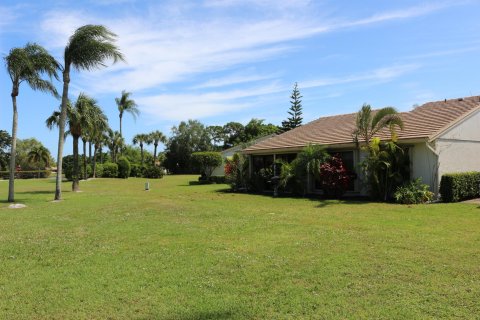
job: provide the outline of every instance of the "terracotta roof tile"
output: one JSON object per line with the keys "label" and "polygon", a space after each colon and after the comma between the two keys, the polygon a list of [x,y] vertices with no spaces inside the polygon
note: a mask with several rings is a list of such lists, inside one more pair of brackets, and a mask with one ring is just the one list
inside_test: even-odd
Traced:
{"label": "terracotta roof tile", "polygon": [[[323,117],[306,124],[302,126],[260,142],[249,147],[243,151],[247,153],[273,149],[301,148],[309,144],[331,145],[344,144],[350,144],[354,141],[352,134],[355,128],[356,113]],[[397,130],[399,140],[406,139],[432,138],[440,132],[458,121],[467,114],[480,106],[480,95],[466,98],[437,101],[427,103],[409,112],[404,112],[400,113],[404,123],[404,130]],[[389,132],[386,130],[379,133],[378,137],[382,139],[389,139]]]}

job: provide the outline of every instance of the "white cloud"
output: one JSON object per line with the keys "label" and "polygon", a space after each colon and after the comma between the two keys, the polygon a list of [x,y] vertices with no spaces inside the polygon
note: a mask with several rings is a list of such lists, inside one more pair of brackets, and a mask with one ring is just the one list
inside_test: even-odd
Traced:
{"label": "white cloud", "polygon": [[245,73],[247,72],[242,72],[240,73],[235,73],[225,77],[218,78],[214,78],[199,84],[192,87],[192,89],[198,89],[215,88],[228,86],[247,83],[256,82],[264,80],[269,80],[280,77],[278,73],[274,74],[264,75],[255,74],[254,72]]}
{"label": "white cloud", "polygon": [[[196,95],[189,92],[182,94],[159,94],[175,83],[186,81],[190,89],[209,89],[253,81],[268,80],[270,76],[247,75],[234,75],[199,83],[197,79],[206,75],[244,67],[249,68],[252,63],[275,58],[296,49],[293,41],[344,28],[425,15],[442,8],[448,4],[416,6],[400,11],[388,12],[357,20],[333,22],[329,19],[306,18],[300,19],[289,14],[281,14],[282,10],[289,6],[307,10],[310,2],[301,0],[284,2],[278,6],[280,14],[267,17],[243,18],[228,15],[207,19],[203,16],[188,14],[194,7],[182,5],[178,10],[171,6],[167,11],[172,15],[158,15],[158,8],[152,8],[147,14],[126,16],[118,15],[107,18],[80,11],[69,12],[52,10],[43,19],[39,31],[46,36],[45,41],[61,55],[63,47],[74,30],[81,25],[100,21],[119,35],[118,43],[128,62],[90,73],[84,72],[72,79],[72,85],[94,95],[105,93],[118,93],[123,89],[136,92],[143,98],[138,99],[146,113],[158,118],[179,119],[210,116],[234,109],[242,109],[250,106],[249,102],[237,102],[244,97],[224,93],[216,94],[208,93]],[[302,82],[303,88],[361,81],[387,81],[419,67],[411,64],[379,69],[367,73],[338,78],[326,78]],[[239,0],[212,1],[203,3],[208,6],[225,7],[241,5]],[[266,11],[273,0],[263,0],[255,3]],[[273,93],[272,89],[266,93],[253,91],[256,95]],[[152,91],[156,91],[152,96],[147,95]]]}
{"label": "white cloud", "polygon": [[257,98],[263,96],[279,92],[286,88],[273,82],[272,84],[260,87],[241,90],[234,90],[223,92],[218,92],[199,94],[187,93],[189,94],[163,94],[136,98],[137,103],[139,104],[143,113],[154,117],[158,119],[177,120],[181,120],[187,118],[203,118],[229,112],[247,109],[254,106]]}
{"label": "white cloud", "polygon": [[[240,90],[236,90],[196,94],[195,93],[179,94],[162,94],[150,96],[144,96],[135,99],[141,107],[143,113],[158,119],[175,120],[181,120],[187,118],[206,118],[212,116],[246,109],[259,106],[264,98],[279,93],[285,94],[291,90],[291,86],[279,84],[275,81],[268,85],[252,87]],[[408,65],[397,65],[389,67],[381,68],[357,74],[348,75],[341,77],[336,77],[299,82],[299,86],[302,90],[315,87],[332,86],[350,83],[356,83],[361,82],[367,85],[371,85],[380,82],[390,81],[405,74],[416,70],[421,66],[410,64]]]}
{"label": "white cloud", "polygon": [[337,77],[325,78],[303,81],[299,83],[299,87],[305,88],[320,87],[344,84],[363,81],[368,82],[379,82],[390,81],[405,74],[412,72],[421,67],[417,64],[406,64],[404,65],[396,65],[388,67],[372,70],[364,73],[349,75],[341,77]]}

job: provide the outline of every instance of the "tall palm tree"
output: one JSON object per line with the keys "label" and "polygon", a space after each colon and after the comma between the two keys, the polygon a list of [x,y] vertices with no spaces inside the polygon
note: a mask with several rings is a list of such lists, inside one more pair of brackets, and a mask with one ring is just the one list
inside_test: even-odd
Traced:
{"label": "tall palm tree", "polygon": [[83,152],[83,159],[84,181],[88,178],[87,168],[86,149],[86,143],[89,142],[90,146],[94,136],[97,134],[101,135],[105,129],[108,125],[108,119],[101,108],[97,103],[96,100],[90,98],[87,103],[88,105],[87,111],[88,113],[87,117],[90,119],[89,125],[83,128],[82,132]]}
{"label": "tall palm tree", "polygon": [[[72,106],[71,104],[67,104],[67,108],[66,112],[69,129],[64,135],[70,134],[73,139],[73,172],[72,176],[73,180],[72,185],[72,191],[76,192],[79,191],[79,159],[78,145],[80,137],[92,127],[94,126],[95,120],[95,113],[93,112],[93,108],[98,108],[96,100],[83,93],[81,93],[77,99],[76,103]],[[59,126],[61,113],[56,110],[47,120],[47,125],[50,129],[55,125]]]}
{"label": "tall palm tree", "polygon": [[77,29],[70,38],[64,52],[63,79],[63,88],[61,109],[59,117],[59,137],[58,144],[57,165],[58,169],[57,174],[55,196],[55,200],[61,200],[62,162],[64,140],[65,124],[67,116],[68,94],[70,79],[70,72],[72,67],[78,70],[89,70],[105,66],[105,60],[113,60],[113,63],[124,60],[123,56],[120,52],[118,47],[114,44],[116,35],[104,26],[100,25],[86,25]]}
{"label": "tall palm tree", "polygon": [[24,48],[14,48],[10,50],[9,55],[4,58],[7,70],[12,82],[12,89],[11,94],[13,109],[12,134],[12,140],[10,154],[10,168],[8,202],[14,202],[14,177],[16,165],[16,148],[18,121],[17,98],[19,94],[19,90],[21,82],[25,82],[34,90],[38,90],[51,93],[56,97],[58,97],[57,91],[51,82],[42,78],[41,75],[45,74],[49,76],[50,80],[54,77],[58,79],[57,71],[59,67],[58,62],[42,47],[34,43],[28,43]]}
{"label": "tall palm tree", "polygon": [[357,114],[356,119],[356,127],[353,133],[355,143],[360,147],[360,139],[365,143],[365,147],[368,149],[372,138],[382,130],[386,128],[390,130],[392,138],[395,140],[396,136],[395,127],[403,128],[403,122],[399,113],[392,107],[386,107],[372,112],[371,106],[365,103]]}
{"label": "tall palm tree", "polygon": [[99,151],[102,155],[102,147],[105,141],[105,134],[109,129],[107,116],[102,112],[102,115],[98,115],[96,123],[91,132],[91,140],[94,145],[92,168],[94,179],[96,176],[96,171],[97,155]]}
{"label": "tall palm tree", "polygon": [[123,90],[120,98],[115,98],[119,113],[120,127],[120,134],[123,138],[122,131],[122,121],[123,113],[125,112],[129,113],[133,116],[134,120],[140,113],[140,112],[137,105],[134,100],[130,99],[130,97],[131,93],[124,90]]}
{"label": "tall palm tree", "polygon": [[50,164],[50,158],[51,156],[49,150],[43,146],[34,146],[30,151],[28,154],[28,161],[30,162],[37,163],[38,177],[39,179],[40,177],[40,166],[42,161],[47,168]]}
{"label": "tall palm tree", "polygon": [[157,148],[159,143],[164,143],[164,145],[167,141],[167,139],[165,135],[161,132],[157,130],[155,131],[154,131],[149,134],[150,138],[150,139],[153,143],[154,147],[154,155],[153,164],[156,165],[157,153]]}
{"label": "tall palm tree", "polygon": [[143,148],[144,144],[148,144],[151,143],[151,139],[149,135],[145,134],[138,134],[136,135],[135,135],[132,141],[134,145],[139,144],[141,153],[141,164],[143,167],[144,163],[144,155]]}
{"label": "tall palm tree", "polygon": [[118,131],[114,131],[110,129],[106,133],[105,138],[107,145],[110,150],[111,154],[112,162],[116,162],[117,160],[117,156],[119,152],[123,147],[125,143],[123,138]]}

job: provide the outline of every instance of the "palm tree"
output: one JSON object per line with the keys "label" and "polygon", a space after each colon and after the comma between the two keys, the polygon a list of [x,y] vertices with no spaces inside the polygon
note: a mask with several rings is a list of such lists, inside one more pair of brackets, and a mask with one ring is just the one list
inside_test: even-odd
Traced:
{"label": "palm tree", "polygon": [[89,142],[91,147],[91,143],[96,134],[101,136],[108,126],[108,119],[101,108],[97,103],[96,100],[90,98],[88,102],[87,115],[90,120],[90,125],[83,128],[82,132],[83,152],[83,159],[84,181],[88,178],[87,168],[86,149],[86,143]]}
{"label": "palm tree", "polygon": [[356,119],[356,128],[353,133],[354,141],[360,149],[360,139],[364,142],[367,149],[369,148],[371,139],[382,130],[386,128],[390,130],[392,139],[395,140],[396,138],[395,126],[396,126],[403,130],[403,122],[398,112],[392,107],[386,107],[373,112],[370,105],[364,104],[361,109],[357,114]]}
{"label": "palm tree", "polygon": [[[93,177],[96,177],[96,156],[99,149],[101,152],[102,145],[104,141],[104,136],[105,132],[109,129],[108,124],[108,119],[101,108],[95,104],[91,108],[92,115],[93,121],[92,126],[87,130],[86,135],[91,146],[92,142],[94,145],[94,149],[93,160],[92,165]],[[86,160],[84,155],[84,169],[86,174]],[[84,153],[85,155],[85,144],[84,146]]]}
{"label": "palm tree", "polygon": [[34,43],[28,43],[24,48],[14,48],[10,50],[9,55],[4,58],[7,70],[12,82],[12,90],[11,94],[13,109],[12,134],[12,140],[10,154],[10,168],[8,202],[14,202],[14,177],[16,165],[16,147],[18,120],[17,102],[16,100],[19,93],[20,83],[25,82],[34,90],[38,90],[51,93],[58,98],[57,92],[51,81],[40,78],[42,74],[47,74],[50,78],[54,77],[58,79],[57,71],[59,67],[58,62],[42,47]]}
{"label": "palm tree", "polygon": [[143,149],[144,143],[149,144],[151,143],[151,139],[149,135],[145,134],[138,134],[136,135],[135,135],[132,141],[134,145],[139,144],[141,153],[141,164],[143,167],[144,163],[144,154]]}
{"label": "palm tree", "polygon": [[110,129],[109,128],[105,136],[105,140],[107,143],[107,145],[110,150],[111,154],[112,162],[116,162],[117,160],[117,156],[119,152],[123,147],[125,143],[123,138],[118,131],[114,131]]}
{"label": "palm tree", "polygon": [[108,130],[109,130],[108,121],[106,117],[106,115],[104,119],[104,120],[98,122],[94,129],[92,133],[92,142],[94,145],[93,157],[92,164],[92,173],[94,178],[96,177],[96,173],[97,155],[100,151],[101,158],[100,159],[102,162],[102,148],[105,141],[105,135]]}
{"label": "palm tree", "polygon": [[125,112],[129,113],[133,116],[134,120],[140,113],[140,112],[137,105],[134,100],[130,99],[130,97],[131,93],[124,90],[123,90],[120,98],[115,98],[119,113],[120,127],[120,134],[123,138],[122,131],[122,121],[123,113]]}
{"label": "palm tree", "polygon": [[50,153],[48,149],[43,146],[34,146],[28,154],[28,161],[31,162],[39,164],[37,168],[38,172],[38,178],[40,178],[40,163],[41,165],[42,161],[47,168],[50,164]]}
{"label": "palm tree", "polygon": [[153,132],[152,132],[149,134],[150,138],[154,145],[154,155],[153,164],[156,165],[157,153],[157,148],[159,143],[164,143],[164,145],[167,141],[167,139],[163,133],[157,130]]}
{"label": "palm tree", "polygon": [[[67,105],[67,112],[66,112],[69,129],[64,135],[68,134],[72,135],[73,141],[73,172],[72,176],[73,180],[72,185],[72,191],[76,192],[79,191],[79,160],[78,162],[79,155],[78,148],[79,138],[92,127],[94,126],[95,120],[95,115],[94,108],[98,108],[96,100],[81,92],[74,106],[69,103]],[[56,110],[47,120],[47,125],[51,130],[54,125],[59,125],[61,113]]]}
{"label": "palm tree", "polygon": [[118,47],[114,44],[116,35],[104,26],[100,25],[86,25],[77,29],[70,38],[64,52],[63,79],[63,88],[61,109],[59,117],[59,137],[58,144],[57,165],[58,169],[57,174],[55,196],[55,200],[61,200],[62,162],[64,140],[65,124],[67,116],[68,94],[70,79],[70,71],[72,67],[78,70],[89,70],[105,66],[105,60],[113,59],[113,63],[124,60],[123,56],[120,52]]}

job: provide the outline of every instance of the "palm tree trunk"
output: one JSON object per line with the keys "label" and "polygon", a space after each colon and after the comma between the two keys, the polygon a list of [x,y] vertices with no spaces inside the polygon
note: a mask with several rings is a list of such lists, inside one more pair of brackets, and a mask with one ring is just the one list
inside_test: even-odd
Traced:
{"label": "palm tree trunk", "polygon": [[89,154],[88,161],[91,165],[92,163],[92,143],[93,142],[89,141]]}
{"label": "palm tree trunk", "polygon": [[144,162],[144,158],[143,147],[143,143],[140,143],[141,153],[141,164],[143,168]]}
{"label": "palm tree trunk", "polygon": [[122,134],[122,115],[120,112],[119,118],[120,126],[119,130],[120,128],[120,136],[123,137]]}
{"label": "palm tree trunk", "polygon": [[100,145],[99,149],[100,153],[100,163],[104,164],[103,163],[103,149],[101,145]]}
{"label": "palm tree trunk", "polygon": [[92,170],[92,174],[93,178],[96,178],[96,160],[97,150],[97,146],[95,143],[93,157],[92,162],[93,160],[92,167],[93,167]]}
{"label": "palm tree trunk", "polygon": [[62,196],[61,191],[62,173],[63,155],[64,139],[66,117],[68,98],[68,92],[70,79],[69,74],[70,67],[67,63],[63,72],[63,85],[62,102],[59,123],[59,139],[58,143],[57,164],[57,175],[56,179],[55,200],[61,200]]}
{"label": "palm tree trunk", "polygon": [[73,167],[72,180],[73,178],[72,187],[72,191],[76,193],[79,189],[79,164],[78,143],[79,137],[75,135],[71,135],[73,136]]}
{"label": "palm tree trunk", "polygon": [[11,96],[12,98],[13,111],[12,132],[12,139],[10,159],[9,185],[8,202],[14,202],[14,184],[16,165],[16,145],[17,137],[18,117],[16,97],[18,94],[18,88],[14,88]]}
{"label": "palm tree trunk", "polygon": [[85,180],[87,180],[88,177],[87,172],[87,168],[86,151],[86,140],[82,140],[83,144],[83,167],[84,171],[83,178]]}
{"label": "palm tree trunk", "polygon": [[157,151],[157,147],[158,145],[156,142],[154,145],[154,156],[153,165],[156,166]]}

